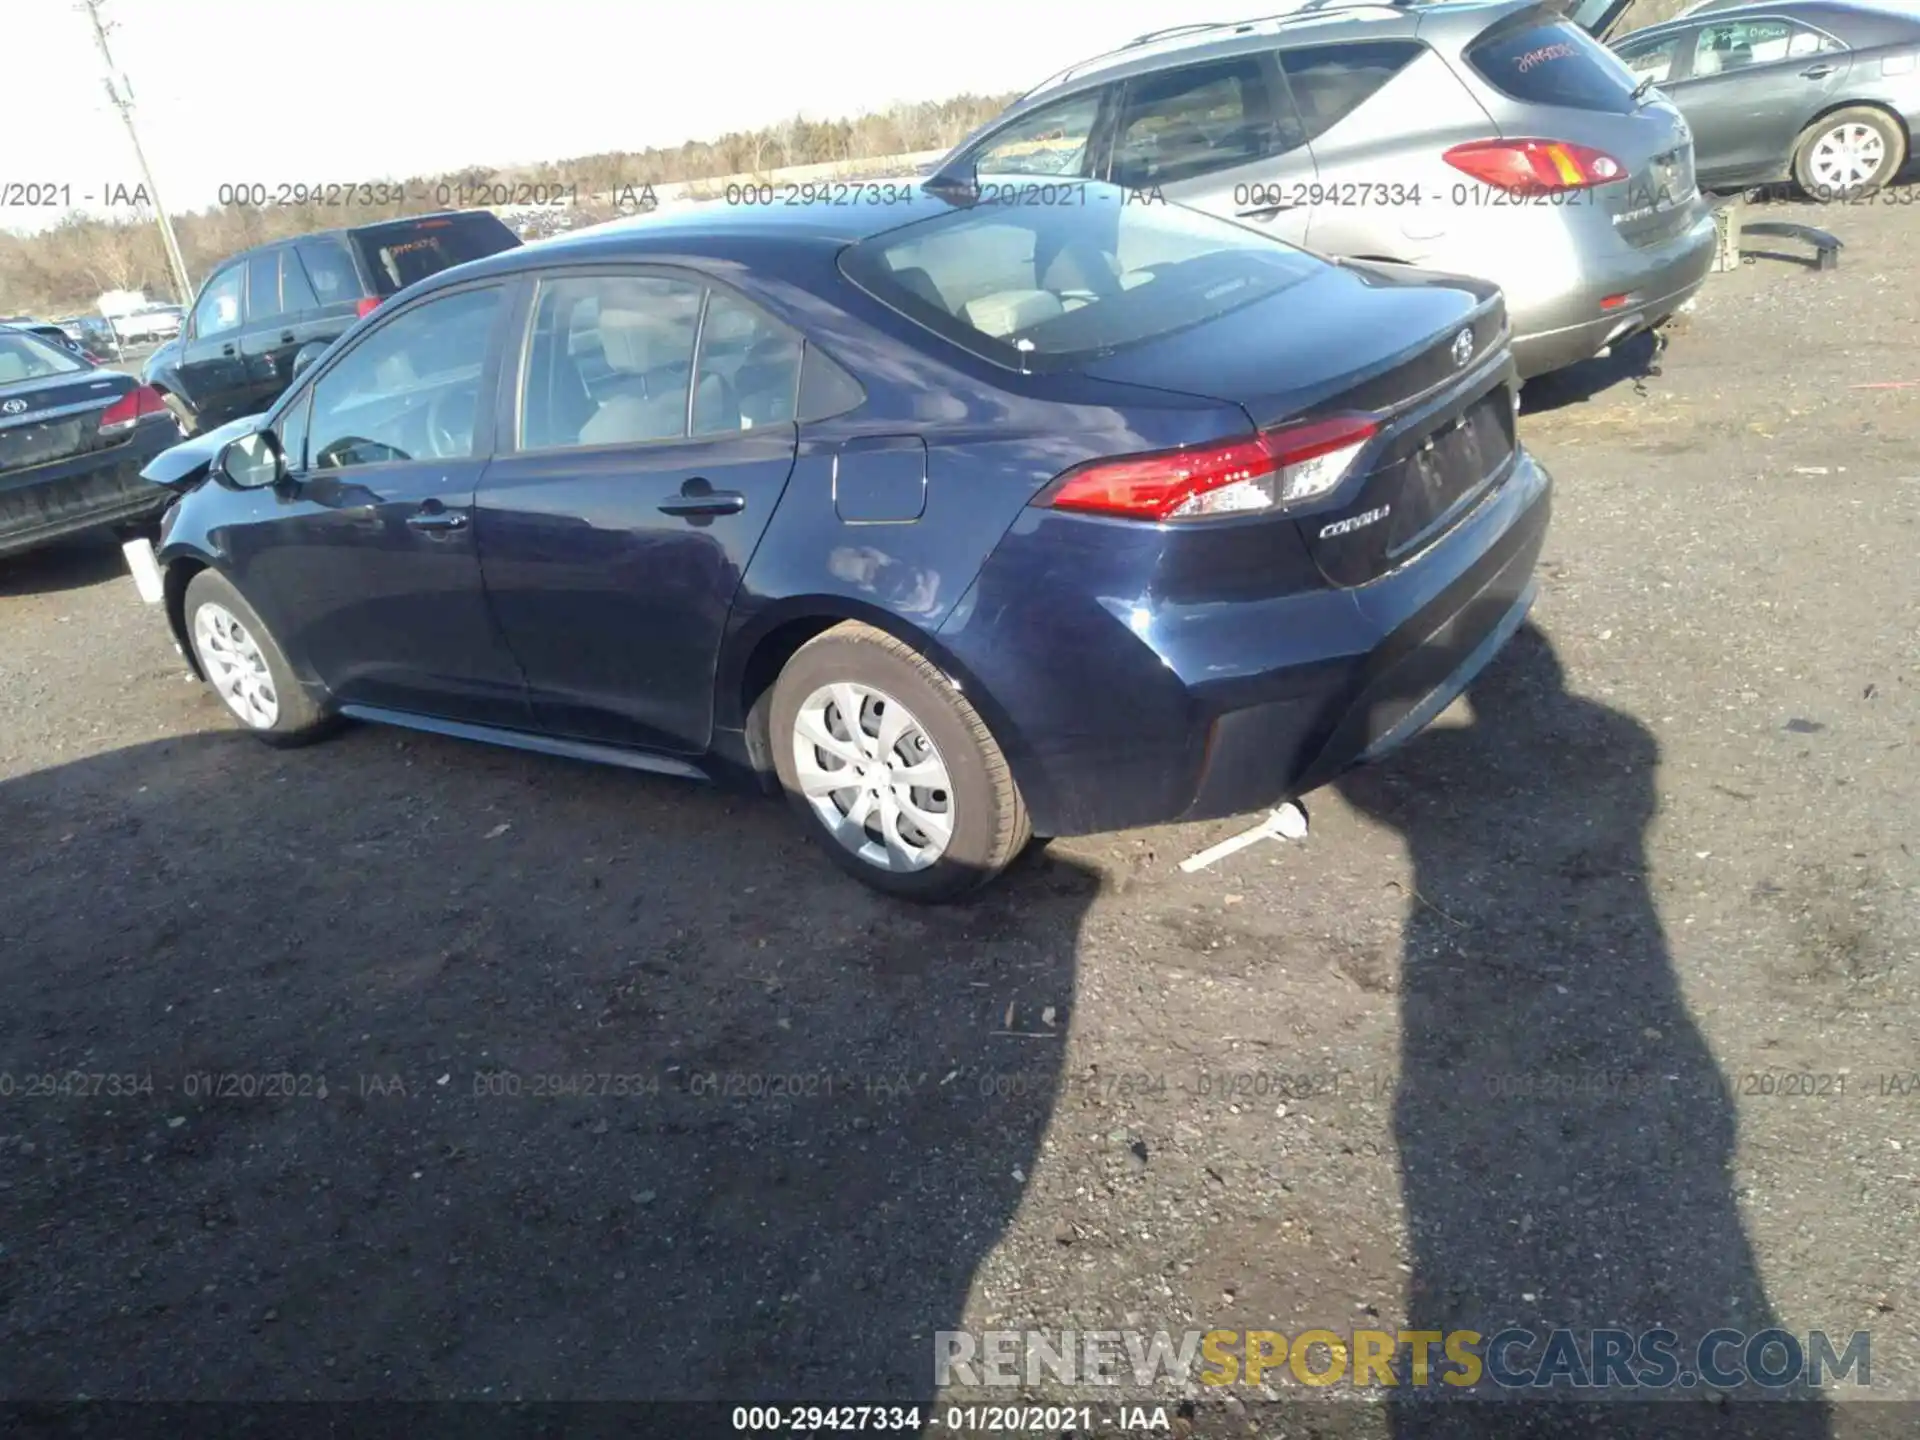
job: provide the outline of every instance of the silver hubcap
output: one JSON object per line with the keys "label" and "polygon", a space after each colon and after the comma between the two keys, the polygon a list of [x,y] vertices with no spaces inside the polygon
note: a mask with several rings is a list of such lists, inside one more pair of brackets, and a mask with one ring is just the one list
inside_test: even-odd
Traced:
{"label": "silver hubcap", "polygon": [[1855,122],[1834,127],[1816,141],[1809,160],[1809,171],[1818,187],[1839,190],[1868,183],[1878,171],[1885,158],[1885,143],[1879,132],[1869,125]]}
{"label": "silver hubcap", "polygon": [[254,637],[230,611],[213,602],[199,606],[193,619],[196,649],[211,683],[234,712],[248,727],[270,729],[278,718],[278,699],[265,657]]}
{"label": "silver hubcap", "polygon": [[930,736],[906,707],[883,692],[864,685],[844,682],[820,687],[803,703],[796,718],[792,743],[799,786],[820,820],[838,842],[866,862],[890,872],[919,871],[937,862],[950,843],[955,819],[950,775]]}

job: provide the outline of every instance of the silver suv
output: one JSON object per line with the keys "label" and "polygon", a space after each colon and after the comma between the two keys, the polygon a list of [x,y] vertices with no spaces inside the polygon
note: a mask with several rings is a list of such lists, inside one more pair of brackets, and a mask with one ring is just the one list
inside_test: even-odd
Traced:
{"label": "silver suv", "polygon": [[[1553,6],[1524,0],[1416,5],[1310,3],[1302,10],[1238,23],[1184,26],[1152,35],[1054,75],[964,142],[936,168],[932,184],[964,187],[987,175],[1106,179],[1136,190],[1145,204],[1161,199],[1212,212],[1331,256],[1382,261],[1484,277],[1504,287],[1521,375],[1534,376],[1593,356],[1632,333],[1661,324],[1704,281],[1715,248],[1712,216],[1694,181],[1691,135],[1680,112]],[[1018,189],[995,184],[996,200],[1019,201]]]}

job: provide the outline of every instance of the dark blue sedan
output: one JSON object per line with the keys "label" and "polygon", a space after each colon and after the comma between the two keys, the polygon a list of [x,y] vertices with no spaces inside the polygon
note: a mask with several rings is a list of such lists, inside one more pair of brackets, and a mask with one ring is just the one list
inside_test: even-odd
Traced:
{"label": "dark blue sedan", "polygon": [[950,899],[998,874],[1033,836],[1236,815],[1290,798],[1387,751],[1431,719],[1519,626],[1549,512],[1549,478],[1515,442],[1515,376],[1499,292],[1473,280],[1333,264],[1235,225],[1103,185],[998,185],[960,193],[908,189],[843,205],[693,208],[506,252],[424,280],[358,323],[271,410],[169,451],[148,474],[181,490],[155,554],[134,559],[194,667],[263,740],[298,743],[345,715],[677,775],[776,784],[844,869],[884,891],[923,900]]}

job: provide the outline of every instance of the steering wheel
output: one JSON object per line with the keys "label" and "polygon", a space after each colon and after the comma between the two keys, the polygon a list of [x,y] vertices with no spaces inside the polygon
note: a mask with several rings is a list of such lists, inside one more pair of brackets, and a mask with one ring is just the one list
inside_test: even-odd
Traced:
{"label": "steering wheel", "polygon": [[477,412],[477,393],[458,385],[445,388],[434,395],[427,408],[426,417],[427,440],[432,453],[437,458],[460,458],[470,453],[473,427]]}

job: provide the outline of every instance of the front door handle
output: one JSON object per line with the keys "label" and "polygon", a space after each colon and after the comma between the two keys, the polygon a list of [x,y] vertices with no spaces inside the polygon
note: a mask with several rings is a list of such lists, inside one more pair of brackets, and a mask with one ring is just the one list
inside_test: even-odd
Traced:
{"label": "front door handle", "polygon": [[296,337],[293,331],[289,330],[281,333],[280,342],[284,344],[290,344],[294,342]]}
{"label": "front door handle", "polygon": [[735,514],[744,510],[747,501],[743,493],[733,491],[715,491],[704,478],[696,477],[685,482],[679,494],[670,496],[660,502],[658,509],[667,514],[682,517],[706,517]]}
{"label": "front door handle", "polygon": [[464,512],[439,509],[417,511],[407,519],[408,526],[417,530],[430,533],[445,533],[465,528],[468,523],[468,517]]}
{"label": "front door handle", "polygon": [[1833,73],[1836,67],[1826,63],[1818,63],[1807,68],[1800,72],[1802,78],[1815,79],[1823,78]]}

